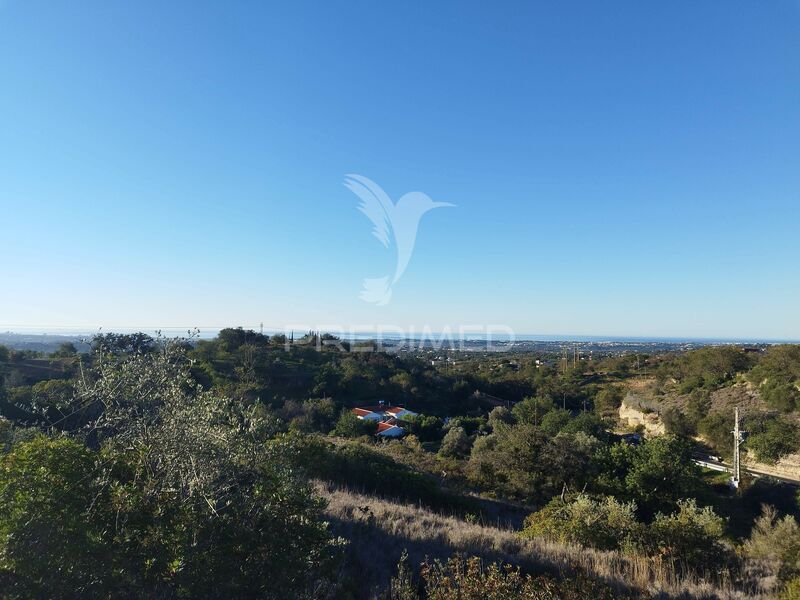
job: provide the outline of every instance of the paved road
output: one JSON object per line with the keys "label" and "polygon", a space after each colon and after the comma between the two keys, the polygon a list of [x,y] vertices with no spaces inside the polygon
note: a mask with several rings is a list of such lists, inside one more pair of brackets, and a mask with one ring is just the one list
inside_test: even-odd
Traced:
{"label": "paved road", "polygon": [[[718,461],[713,461],[710,457],[703,455],[695,454],[693,460],[694,463],[704,468],[722,472],[732,472],[732,466],[728,464]],[[756,478],[765,477],[770,477],[790,485],[796,486],[800,486],[800,480],[793,479],[774,475],[767,473],[750,469],[744,468],[742,470],[748,474]]]}

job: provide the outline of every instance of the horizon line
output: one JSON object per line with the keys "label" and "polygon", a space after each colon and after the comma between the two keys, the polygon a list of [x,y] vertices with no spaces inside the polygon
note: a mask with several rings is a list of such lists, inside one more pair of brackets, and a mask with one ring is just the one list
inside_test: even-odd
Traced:
{"label": "horizon line", "polygon": [[[592,334],[571,334],[513,333],[513,337],[507,334],[466,330],[462,332],[457,330],[419,331],[414,328],[408,328],[410,333],[404,334],[396,329],[384,332],[365,330],[353,330],[347,331],[325,330],[320,328],[315,330],[342,338],[372,336],[382,339],[417,340],[435,336],[455,337],[459,339],[470,340],[493,339],[497,341],[530,342],[581,342],[588,343],[611,342],[654,342],[677,343],[727,343],[800,344],[800,339],[744,336],[700,336],[621,334],[604,335]],[[175,333],[180,332],[190,333],[196,331],[201,335],[213,333],[217,334],[224,329],[235,329],[240,328],[257,332],[261,331],[261,325],[249,326],[240,325],[230,326],[116,326],[103,327],[83,326],[36,326],[4,325],[0,324],[0,335],[35,335],[63,337],[94,336],[102,333],[163,332]],[[299,327],[294,329],[288,328],[263,327],[264,334],[282,334],[290,330],[304,334],[306,329]],[[313,327],[308,331],[314,331]]]}

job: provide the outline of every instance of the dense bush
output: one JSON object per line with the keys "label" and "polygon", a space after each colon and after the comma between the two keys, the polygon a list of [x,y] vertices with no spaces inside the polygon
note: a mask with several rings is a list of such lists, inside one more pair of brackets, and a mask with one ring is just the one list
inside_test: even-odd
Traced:
{"label": "dense bush", "polygon": [[555,408],[551,399],[544,397],[531,397],[523,400],[514,405],[512,411],[515,421],[522,423],[536,425],[541,424],[543,416],[551,411]]}
{"label": "dense bush", "polygon": [[508,408],[501,406],[496,406],[489,412],[488,419],[489,424],[493,430],[507,425],[511,425],[515,423],[516,419],[513,413]]}
{"label": "dense bush", "polygon": [[657,556],[670,562],[681,570],[688,571],[693,570],[702,572],[719,568],[729,559],[730,551],[722,542],[725,523],[710,507],[699,508],[694,499],[678,500],[678,511],[669,515],[659,513],[647,529],[641,541],[644,553],[650,556]]}
{"label": "dense bush", "polygon": [[730,457],[732,453],[731,419],[729,414],[725,414],[718,412],[714,412],[709,414],[700,420],[697,427],[698,433],[720,454],[724,457]]}
{"label": "dense bush", "polygon": [[692,391],[688,399],[685,410],[683,414],[687,421],[687,424],[693,433],[697,433],[700,423],[709,413],[711,406],[711,399],[709,390],[697,389]]}
{"label": "dense bush", "polygon": [[657,373],[661,380],[673,379],[677,381],[681,393],[689,393],[696,389],[701,388],[709,390],[717,389],[733,379],[738,373],[746,371],[752,366],[753,359],[739,347],[731,346],[708,346],[687,353],[678,355],[662,362]]}
{"label": "dense bush", "polygon": [[665,435],[650,439],[640,446],[630,446],[622,443],[603,448],[593,457],[592,471],[596,474],[590,485],[596,492],[635,502],[640,516],[647,521],[659,512],[668,513],[678,508],[678,501],[685,498],[697,497],[703,486],[699,468],[692,461],[692,443],[688,440],[670,435]]}
{"label": "dense bush", "polygon": [[521,424],[499,428],[491,435],[478,437],[473,445],[468,467],[470,479],[482,488],[529,501],[546,501],[554,494],[560,492],[565,485],[572,489],[578,489],[587,483],[591,475],[589,468],[592,456],[597,451],[599,444],[598,440],[581,432],[573,434],[563,432],[551,438],[538,427],[531,424]]}
{"label": "dense bush", "polygon": [[800,429],[797,424],[781,417],[760,420],[757,427],[755,422],[750,435],[747,439],[747,448],[755,453],[756,458],[761,461],[773,463],[783,456],[797,451],[800,447]]}
{"label": "dense bush", "polygon": [[662,412],[661,418],[667,433],[687,437],[693,435],[696,431],[695,427],[686,415],[676,408],[670,407]]}
{"label": "dense bush", "polygon": [[328,534],[320,518],[320,505],[304,486],[279,470],[265,470],[239,482],[240,488],[220,498],[160,488],[165,482],[139,472],[136,459],[113,452],[96,453],[71,440],[40,438],[18,444],[0,460],[0,542],[0,571],[4,573],[12,597],[53,597],[96,598],[127,594],[135,590],[143,595],[207,597],[257,595],[274,599],[301,592],[327,556]]}
{"label": "dense bush", "polygon": [[623,503],[610,496],[597,500],[585,495],[580,495],[569,503],[559,498],[554,499],[542,509],[530,515],[526,518],[522,536],[529,538],[543,537],[550,540],[569,543],[576,543],[590,547],[607,550],[618,550],[638,543],[641,536],[641,526],[637,520],[634,503]]}
{"label": "dense bush", "polygon": [[749,538],[743,545],[742,549],[745,556],[761,561],[768,569],[783,581],[787,581],[800,576],[800,527],[794,517],[787,515],[780,519],[774,508],[764,505],[762,513],[756,520]]}
{"label": "dense bush", "polygon": [[467,417],[461,416],[450,419],[446,424],[445,429],[447,430],[458,427],[462,428],[467,435],[470,436],[481,433],[488,433],[488,420],[484,417]]}
{"label": "dense bush", "polygon": [[611,600],[617,597],[611,589],[584,576],[575,575],[557,580],[545,576],[534,577],[522,573],[519,568],[492,562],[487,567],[478,556],[467,559],[456,555],[445,563],[427,560],[421,567],[421,586],[415,583],[409,567],[401,562],[398,568],[398,575],[393,581],[389,596],[393,600],[500,600],[583,600],[588,597],[600,600]]}
{"label": "dense bush", "polygon": [[357,438],[363,436],[370,436],[375,434],[378,425],[375,421],[362,419],[359,418],[348,409],[344,409],[341,413],[332,434],[337,436],[351,438]]}
{"label": "dense bush", "polygon": [[772,408],[784,412],[789,412],[800,408],[800,390],[798,386],[800,382],[800,346],[794,345],[780,345],[771,347],[767,352],[752,369],[748,375],[751,382],[758,387],[763,400]]}
{"label": "dense bush", "polygon": [[769,407],[784,413],[788,413],[800,408],[800,390],[798,390],[796,381],[787,377],[776,376],[766,380],[759,389],[762,398]]}
{"label": "dense bush", "polygon": [[572,434],[583,433],[596,439],[600,440],[604,440],[608,438],[607,431],[610,425],[605,422],[596,414],[589,412],[582,412],[569,420],[559,431],[566,434]]}
{"label": "dense bush", "polygon": [[349,442],[339,445],[332,444],[318,436],[290,434],[277,437],[271,444],[282,447],[281,455],[288,456],[292,466],[315,478],[383,496],[420,502],[429,507],[459,510],[466,509],[474,510],[474,505],[442,489],[433,477],[413,470],[407,466],[358,442]]}
{"label": "dense bush", "polygon": [[800,382],[800,345],[778,345],[770,347],[748,374],[748,378],[755,384],[759,385],[774,377],[784,378]]}
{"label": "dense bush", "polygon": [[403,427],[410,433],[416,436],[420,441],[425,442],[440,440],[443,435],[443,420],[438,417],[427,415],[417,415],[419,416],[405,418],[403,422]]}
{"label": "dense bush", "polygon": [[[5,572],[10,584],[5,590],[21,597],[44,596],[64,593],[75,598],[85,594],[98,597],[124,584],[120,573],[107,567],[112,540],[105,530],[109,524],[101,519],[108,507],[108,495],[98,504],[95,498],[102,489],[93,473],[96,463],[95,454],[80,444],[67,439],[49,440],[43,436],[31,441],[18,444],[11,452],[0,458],[0,544],[0,571]],[[87,514],[94,501],[97,510]]]}
{"label": "dense bush", "polygon": [[542,432],[549,436],[554,436],[562,430],[571,421],[571,414],[569,411],[562,409],[553,409],[542,416],[539,425]]}
{"label": "dense bush", "polygon": [[301,595],[318,576],[330,553],[330,537],[320,515],[321,504],[290,470],[289,461],[267,442],[273,426],[259,418],[257,411],[196,387],[190,379],[184,348],[168,344],[159,349],[103,360],[81,393],[86,402],[99,403],[104,409],[92,426],[102,450],[92,450],[75,440],[41,438],[15,444],[0,462],[0,564],[6,593],[13,597],[107,597],[111,596],[188,597],[254,597],[281,598]]}
{"label": "dense bush", "polygon": [[290,428],[307,433],[317,432],[322,433],[329,433],[336,423],[338,411],[334,402],[329,398],[317,398],[315,399],[308,399],[302,402],[290,400],[286,401],[281,411],[282,418],[289,423]]}
{"label": "dense bush", "polygon": [[615,415],[621,405],[623,398],[623,393],[620,388],[613,386],[605,386],[599,390],[594,399],[595,410],[602,415],[607,416]]}
{"label": "dense bush", "polygon": [[456,458],[462,458],[468,455],[471,448],[472,442],[462,427],[458,426],[449,429],[443,440],[438,454],[443,457]]}
{"label": "dense bush", "polygon": [[668,515],[659,513],[650,524],[639,522],[636,516],[636,506],[632,503],[623,503],[610,496],[597,500],[583,494],[567,502],[560,499],[553,500],[545,508],[528,516],[521,536],[531,538],[541,537],[554,541],[572,543],[605,550],[620,550],[668,561],[677,569],[701,571],[721,567],[728,559],[731,551],[723,544],[724,520],[709,507],[699,509],[694,500],[678,500],[678,511]]}

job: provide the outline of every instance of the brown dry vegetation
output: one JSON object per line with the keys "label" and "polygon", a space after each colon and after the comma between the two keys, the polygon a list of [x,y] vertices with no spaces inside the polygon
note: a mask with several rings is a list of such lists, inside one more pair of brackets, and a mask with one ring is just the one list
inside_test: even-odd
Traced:
{"label": "brown dry vegetation", "polygon": [[358,582],[352,591],[357,598],[379,598],[395,570],[402,552],[407,550],[410,565],[418,565],[426,559],[445,559],[455,553],[481,557],[485,563],[499,561],[515,565],[532,574],[548,574],[564,578],[581,571],[609,585],[619,592],[634,597],[673,598],[765,599],[775,597],[767,579],[759,579],[755,574],[746,582],[734,583],[723,576],[716,582],[678,576],[668,565],[653,560],[536,539],[528,540],[520,538],[515,531],[485,525],[433,512],[424,508],[318,483],[317,491],[327,501],[326,516],[334,533],[349,540],[346,561],[347,574]]}

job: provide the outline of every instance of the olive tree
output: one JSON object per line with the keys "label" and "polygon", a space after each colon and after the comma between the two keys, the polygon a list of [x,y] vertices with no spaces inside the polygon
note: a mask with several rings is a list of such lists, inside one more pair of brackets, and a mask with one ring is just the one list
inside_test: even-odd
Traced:
{"label": "olive tree", "polygon": [[[320,516],[321,503],[306,483],[295,476],[278,446],[266,443],[275,431],[275,422],[256,405],[247,406],[199,387],[192,378],[184,344],[161,340],[147,352],[101,353],[96,360],[96,371],[83,378],[75,397],[84,405],[100,407],[88,428],[88,441],[96,450],[71,441],[59,454],[46,448],[50,441],[15,446],[5,460],[0,486],[4,506],[12,506],[10,518],[0,519],[0,551],[7,575],[41,586],[34,595],[62,597],[65,584],[53,573],[75,574],[67,588],[83,590],[83,597],[106,596],[124,582],[129,594],[156,597],[299,597],[316,594],[312,587],[331,552],[331,538]],[[14,515],[37,514],[34,528],[27,519]],[[32,471],[42,475],[41,484],[25,475]]]}

